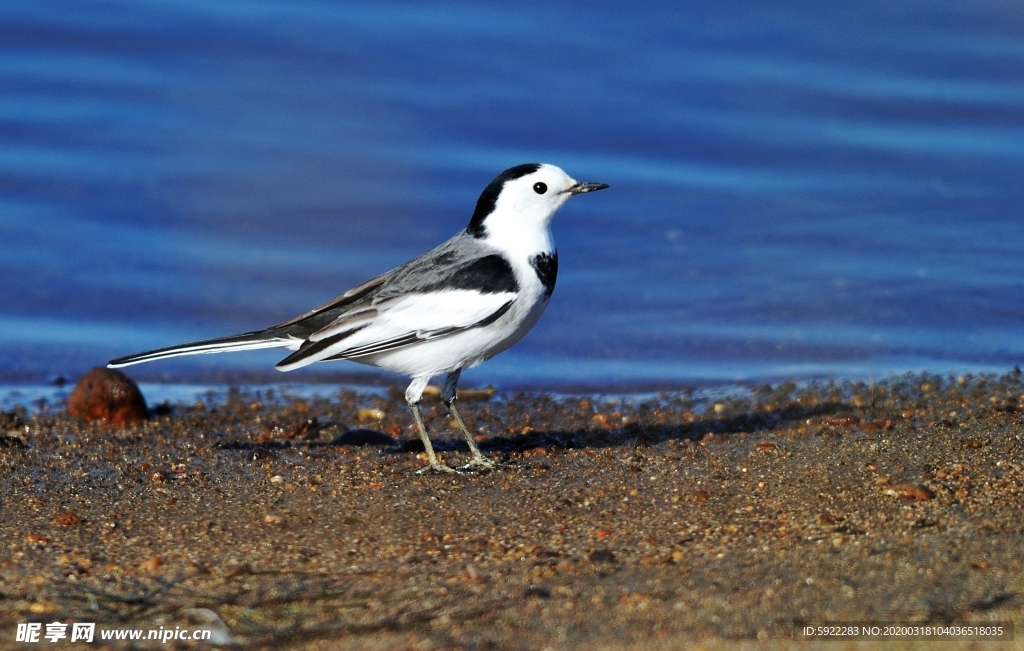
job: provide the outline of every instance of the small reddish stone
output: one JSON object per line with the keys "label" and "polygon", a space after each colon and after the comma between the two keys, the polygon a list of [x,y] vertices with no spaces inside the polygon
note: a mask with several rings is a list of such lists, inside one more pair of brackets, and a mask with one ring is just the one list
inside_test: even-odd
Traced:
{"label": "small reddish stone", "polygon": [[888,489],[886,493],[906,501],[919,500],[921,501],[933,499],[936,495],[930,490],[924,486],[907,484],[901,484]]}
{"label": "small reddish stone", "polygon": [[149,415],[145,400],[136,383],[121,371],[98,367],[88,372],[75,387],[68,400],[68,415],[87,421],[104,420],[115,426],[119,427],[145,421]]}
{"label": "small reddish stone", "polygon": [[864,423],[861,424],[861,429],[866,432],[871,433],[881,430],[887,430],[893,428],[893,421],[890,419],[882,419]]}
{"label": "small reddish stone", "polygon": [[73,526],[79,524],[81,521],[81,517],[71,511],[65,511],[51,520],[52,523],[61,526]]}
{"label": "small reddish stone", "polygon": [[848,412],[842,412],[834,415],[826,420],[826,424],[837,427],[841,427],[857,425],[861,422],[860,418],[853,414]]}
{"label": "small reddish stone", "polygon": [[141,571],[149,573],[155,572],[163,563],[162,559],[158,556],[154,555],[146,561],[142,563],[139,567]]}
{"label": "small reddish stone", "polygon": [[691,498],[695,503],[701,503],[707,501],[711,496],[709,492],[702,490],[698,490],[691,494]]}

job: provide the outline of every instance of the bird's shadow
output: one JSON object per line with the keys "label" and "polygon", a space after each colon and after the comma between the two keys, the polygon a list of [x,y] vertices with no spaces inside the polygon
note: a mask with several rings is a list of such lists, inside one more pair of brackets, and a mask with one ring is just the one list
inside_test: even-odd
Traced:
{"label": "bird's shadow", "polygon": [[[710,434],[722,436],[768,430],[821,415],[851,410],[850,406],[843,403],[820,403],[813,407],[794,409],[768,414],[743,414],[722,418],[710,418],[687,423],[657,424],[630,423],[620,428],[610,429],[586,428],[582,429],[537,431],[516,435],[496,435],[487,437],[479,444],[482,450],[497,453],[519,453],[536,448],[571,449],[592,449],[643,445],[651,446],[670,441],[698,441]],[[436,444],[435,448],[450,450],[469,450],[463,441],[453,438]]]}
{"label": "bird's shadow", "polygon": [[[485,436],[478,444],[482,451],[500,454],[515,454],[534,449],[594,449],[643,445],[651,446],[670,441],[698,441],[710,434],[726,437],[734,434],[770,430],[818,416],[852,410],[851,406],[841,402],[824,402],[811,407],[791,408],[770,413],[745,413],[722,418],[712,417],[682,423],[656,424],[630,423],[619,428],[592,428],[537,430],[522,434]],[[381,447],[383,454],[401,454],[425,451],[420,438],[398,440],[374,429],[348,429],[331,439],[281,439],[266,441],[221,441],[214,446],[220,449],[243,450],[263,454],[294,448]],[[437,452],[468,452],[468,445],[459,436],[446,436],[431,440]],[[331,420],[321,426],[336,425]]]}

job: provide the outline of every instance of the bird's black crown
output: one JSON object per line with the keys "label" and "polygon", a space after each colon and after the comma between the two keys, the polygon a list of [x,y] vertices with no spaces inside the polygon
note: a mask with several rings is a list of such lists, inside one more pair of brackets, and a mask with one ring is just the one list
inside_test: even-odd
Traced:
{"label": "bird's black crown", "polygon": [[497,200],[503,187],[506,182],[531,174],[539,170],[542,165],[535,163],[528,163],[509,168],[497,176],[488,184],[479,197],[474,213],[466,231],[478,239],[485,236],[484,219],[494,211]]}

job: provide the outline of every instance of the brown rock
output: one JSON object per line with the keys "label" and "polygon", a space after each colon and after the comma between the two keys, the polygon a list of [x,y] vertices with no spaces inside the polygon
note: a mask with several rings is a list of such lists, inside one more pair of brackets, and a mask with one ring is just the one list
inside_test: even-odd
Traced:
{"label": "brown rock", "polygon": [[79,524],[81,521],[81,517],[71,511],[66,510],[51,520],[52,523],[61,526],[73,526]]}
{"label": "brown rock", "polygon": [[861,419],[852,413],[846,412],[842,412],[834,415],[826,420],[826,424],[836,427],[844,427],[856,425],[860,423]]}
{"label": "brown rock", "polygon": [[115,426],[120,427],[144,421],[148,418],[146,402],[135,382],[121,371],[98,367],[88,372],[77,384],[68,400],[68,412],[70,416],[90,422],[96,420],[104,420]]}
{"label": "brown rock", "polygon": [[697,490],[691,494],[691,498],[693,502],[700,503],[704,502],[711,498],[710,493],[704,490]]}
{"label": "brown rock", "polygon": [[52,603],[43,601],[41,602],[34,602],[29,605],[29,611],[34,614],[46,614],[54,612],[58,608]]}
{"label": "brown rock", "polygon": [[861,429],[866,432],[871,433],[883,430],[887,430],[893,428],[893,421],[890,419],[880,419],[874,421],[863,423],[861,425]]}
{"label": "brown rock", "polygon": [[154,555],[139,566],[139,569],[144,572],[151,573],[157,571],[164,561],[158,556]]}
{"label": "brown rock", "polygon": [[925,487],[920,485],[900,484],[886,490],[886,494],[894,496],[906,501],[917,500],[923,501],[933,499],[935,496],[934,492]]}

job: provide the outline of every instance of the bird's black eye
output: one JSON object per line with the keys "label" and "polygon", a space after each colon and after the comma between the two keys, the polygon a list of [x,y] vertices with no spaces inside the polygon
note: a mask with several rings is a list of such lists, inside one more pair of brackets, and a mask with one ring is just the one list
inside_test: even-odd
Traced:
{"label": "bird's black eye", "polygon": [[533,187],[534,191],[538,194],[544,194],[548,189],[546,184],[542,182],[536,182]]}

